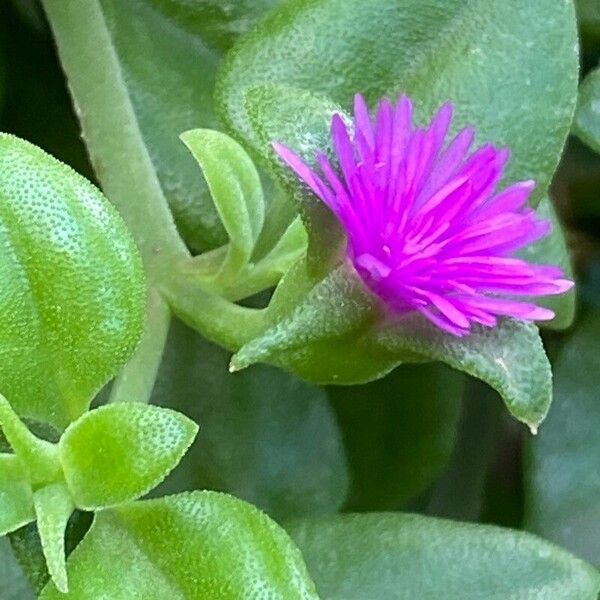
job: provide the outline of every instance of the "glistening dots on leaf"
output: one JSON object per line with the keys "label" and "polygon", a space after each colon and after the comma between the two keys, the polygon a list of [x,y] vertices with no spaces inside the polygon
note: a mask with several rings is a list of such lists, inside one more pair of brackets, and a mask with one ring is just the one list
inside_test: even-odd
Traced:
{"label": "glistening dots on leaf", "polygon": [[121,217],[98,189],[71,169],[30,143],[10,135],[0,134],[0,315],[0,392],[7,396],[18,413],[63,428],[86,409],[93,396],[131,355],[142,332],[146,297],[144,276],[137,248]]}
{"label": "glistening dots on leaf", "polygon": [[195,438],[198,428],[194,422],[176,411],[155,406],[135,403],[107,405],[87,413],[69,426],[59,442],[59,452],[64,475],[76,505],[87,510],[95,510],[115,505],[140,497],[158,485],[179,462]]}
{"label": "glistening dots on leaf", "polygon": [[527,320],[547,320],[555,317],[552,311],[512,297],[561,294],[573,286],[554,265],[534,265],[512,256],[515,251],[549,233],[549,221],[540,220],[526,202],[534,186],[532,181],[518,182],[501,191],[496,191],[510,152],[487,143],[469,154],[475,133],[472,128],[464,128],[445,146],[452,115],[452,104],[443,104],[427,129],[413,126],[411,99],[403,95],[394,106],[386,99],[381,100],[373,124],[363,97],[355,95],[354,130],[350,134],[341,116],[334,113],[331,125],[331,137],[340,168],[339,173],[322,150],[315,155],[322,176],[310,167],[289,148],[276,141],[273,146],[282,158],[339,219],[348,235],[347,254],[363,281],[396,314],[418,311],[441,328],[457,336],[468,334],[474,322],[491,328],[496,325],[498,315]]}

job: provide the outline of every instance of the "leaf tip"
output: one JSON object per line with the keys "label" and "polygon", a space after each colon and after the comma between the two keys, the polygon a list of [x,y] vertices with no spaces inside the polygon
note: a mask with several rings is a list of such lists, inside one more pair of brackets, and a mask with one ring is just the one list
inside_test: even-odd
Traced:
{"label": "leaf tip", "polygon": [[54,574],[53,578],[53,582],[56,588],[60,593],[65,594],[69,593],[68,577],[65,570],[65,573]]}
{"label": "leaf tip", "polygon": [[234,373],[242,370],[248,367],[250,363],[238,354],[235,354],[230,361],[228,369],[230,373]]}

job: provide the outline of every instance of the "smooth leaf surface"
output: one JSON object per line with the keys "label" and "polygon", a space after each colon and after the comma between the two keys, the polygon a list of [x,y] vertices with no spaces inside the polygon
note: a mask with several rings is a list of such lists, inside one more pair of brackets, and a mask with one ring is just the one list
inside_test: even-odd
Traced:
{"label": "smooth leaf surface", "polygon": [[394,97],[404,91],[414,97],[420,117],[429,117],[435,108],[448,99],[456,103],[456,127],[469,123],[476,125],[479,140],[491,140],[511,147],[513,155],[507,174],[507,180],[534,178],[538,183],[538,200],[544,191],[557,164],[574,109],[577,80],[577,38],[572,2],[513,0],[498,3],[493,0],[440,0],[424,3],[419,0],[302,0],[289,2],[272,12],[235,46],[220,70],[217,91],[218,108],[229,129],[260,153],[260,148],[244,104],[247,90],[258,85],[280,83],[306,89],[328,97],[348,108],[355,92],[362,91],[371,102],[384,95]]}
{"label": "smooth leaf surface", "polygon": [[600,576],[595,569],[560,548],[530,534],[484,525],[467,524],[409,514],[374,513],[363,515],[347,515],[296,522],[289,526],[288,530],[302,552],[322,600],[363,600],[367,598],[404,599],[509,600],[595,600],[600,589]]}
{"label": "smooth leaf surface", "polygon": [[219,273],[223,277],[232,277],[249,262],[264,221],[264,201],[261,182],[257,171],[253,163],[241,146],[229,136],[214,130],[204,129],[196,129],[183,133],[181,138],[200,165],[218,213],[229,238],[228,256]]}
{"label": "smooth leaf surface", "polygon": [[580,322],[574,334],[567,341],[554,364],[555,383],[553,407],[537,438],[530,440],[527,474],[527,526],[533,531],[559,544],[596,565],[600,565],[600,402],[598,391],[598,374],[600,367],[598,344],[600,337],[600,314],[594,311]]}
{"label": "smooth leaf surface", "polygon": [[0,537],[34,520],[35,516],[31,486],[24,476],[24,468],[20,460],[14,454],[0,454]]}
{"label": "smooth leaf surface", "polygon": [[399,367],[383,379],[361,386],[330,386],[327,391],[339,421],[347,452],[352,484],[345,510],[395,510],[423,491],[441,471],[452,453],[460,411],[464,378],[456,372],[437,364]]}
{"label": "smooth leaf surface", "polygon": [[93,510],[117,504],[140,497],[156,486],[179,462],[194,439],[199,427],[195,423],[180,413],[168,409],[136,403],[106,405],[87,413],[72,424],[64,433],[59,443],[59,452],[65,478],[71,494],[78,508]]}
{"label": "smooth leaf surface", "polygon": [[269,598],[285,600],[317,599],[314,586],[307,573],[300,553],[282,529],[254,507],[232,497],[214,492],[196,492],[155,500],[132,503],[97,514],[92,528],[67,561],[71,593],[62,596],[50,583],[41,595],[42,600],[61,599],[94,600],[103,597],[119,600],[142,598],[146,600],[183,599],[214,600],[236,600],[242,598]]}
{"label": "smooth leaf surface", "polygon": [[600,152],[600,68],[597,69],[588,74],[579,89],[578,103],[573,126],[573,132],[584,142],[597,152]]}
{"label": "smooth leaf surface", "polygon": [[244,346],[232,359],[232,367],[238,369],[260,361],[270,362],[292,370],[310,380],[326,383],[360,383],[380,377],[402,362],[440,361],[484,381],[499,392],[511,413],[535,430],[547,413],[551,400],[551,370],[537,329],[534,324],[505,318],[494,328],[476,327],[469,336],[458,338],[444,332],[417,314],[409,314],[401,318],[387,317],[350,267],[342,265],[317,284],[296,307],[281,315],[277,313],[278,303],[274,305],[274,323],[259,336]]}
{"label": "smooth leaf surface", "polygon": [[179,322],[173,322],[152,400],[154,403],[184,411],[201,425],[201,434],[179,466],[156,493],[165,493],[206,487],[231,493],[258,506],[276,518],[337,512],[346,499],[349,478],[344,448],[337,422],[324,391],[291,375],[271,367],[260,365],[234,375],[227,372],[229,353],[205,340]]}
{"label": "smooth leaf surface", "polygon": [[116,211],[96,188],[69,168],[34,146],[13,136],[0,135],[0,275],[3,284],[0,294],[0,311],[4,315],[0,327],[0,351],[3,357],[0,367],[1,392],[8,396],[17,412],[62,427],[82,413],[98,390],[130,356],[141,333],[145,300],[145,288],[140,258],[130,235]]}

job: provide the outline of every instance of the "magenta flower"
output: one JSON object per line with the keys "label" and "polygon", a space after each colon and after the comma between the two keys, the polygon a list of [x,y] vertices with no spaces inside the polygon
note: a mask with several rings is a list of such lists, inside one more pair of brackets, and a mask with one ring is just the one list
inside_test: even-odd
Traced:
{"label": "magenta flower", "polygon": [[488,143],[469,154],[475,131],[466,127],[444,146],[452,116],[452,103],[443,104],[426,130],[412,124],[412,102],[407,96],[402,96],[394,107],[387,99],[381,99],[374,124],[363,97],[356,94],[354,109],[354,133],[350,134],[341,116],[334,113],[331,126],[331,136],[341,171],[341,177],[322,151],[315,155],[324,178],[308,166],[290,149],[279,143],[272,144],[278,154],[334,213],[346,231],[348,256],[366,285],[399,315],[416,309],[441,328],[460,337],[469,333],[472,322],[491,327],[496,325],[498,316],[509,316],[525,320],[548,320],[554,317],[553,311],[514,297],[563,293],[573,285],[556,266],[531,264],[512,255],[516,250],[550,233],[550,221],[538,219],[526,202],[534,186],[534,181],[518,182],[497,193],[496,189],[510,152]]}

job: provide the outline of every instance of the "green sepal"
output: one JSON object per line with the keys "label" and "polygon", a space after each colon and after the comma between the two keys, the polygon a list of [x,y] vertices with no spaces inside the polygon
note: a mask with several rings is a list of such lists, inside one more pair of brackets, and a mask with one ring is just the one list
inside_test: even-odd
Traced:
{"label": "green sepal", "polygon": [[270,324],[260,335],[243,346],[232,358],[231,370],[239,370],[259,361],[268,362],[294,371],[306,379],[320,383],[356,384],[379,378],[401,363],[440,361],[484,381],[498,391],[511,413],[535,431],[546,415],[551,402],[551,370],[535,324],[503,318],[494,329],[475,325],[469,336],[458,338],[440,329],[418,313],[410,313],[402,317],[387,316],[385,307],[366,288],[352,267],[345,262],[311,287],[306,267],[301,263],[283,280],[281,294],[275,295],[269,308]]}

